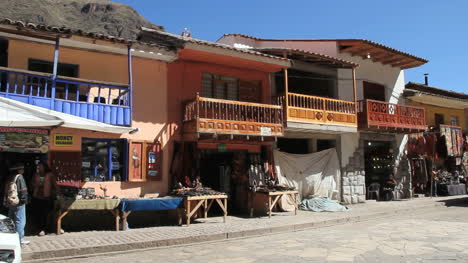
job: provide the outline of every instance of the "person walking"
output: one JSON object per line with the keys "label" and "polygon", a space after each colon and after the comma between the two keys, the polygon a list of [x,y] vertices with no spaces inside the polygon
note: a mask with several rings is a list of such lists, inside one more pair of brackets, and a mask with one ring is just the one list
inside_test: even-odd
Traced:
{"label": "person walking", "polygon": [[8,215],[15,223],[17,233],[18,232],[21,244],[24,245],[29,244],[29,241],[24,240],[25,229],[26,221],[26,205],[28,201],[28,192],[26,183],[23,176],[24,172],[24,165],[19,164],[11,167],[10,170],[13,174],[11,175],[5,186],[4,206],[8,208]]}
{"label": "person walking", "polygon": [[38,172],[34,176],[32,182],[32,189],[33,187],[32,196],[32,204],[34,215],[35,220],[39,231],[38,235],[43,237],[48,229],[48,221],[53,204],[53,200],[54,194],[56,188],[55,179],[51,170],[45,161],[38,164]]}

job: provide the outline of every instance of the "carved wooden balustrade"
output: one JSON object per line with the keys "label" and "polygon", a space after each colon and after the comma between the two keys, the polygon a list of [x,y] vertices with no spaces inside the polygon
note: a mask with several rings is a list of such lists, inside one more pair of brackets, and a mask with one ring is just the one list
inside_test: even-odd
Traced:
{"label": "carved wooden balustrade", "polygon": [[427,127],[425,117],[425,109],[420,107],[407,106],[372,100],[364,100],[358,102],[358,112],[359,128],[365,130],[385,130],[398,132],[413,131],[424,131]]}
{"label": "carved wooden balustrade", "polygon": [[[341,125],[352,126],[357,127],[356,107],[354,102],[328,98],[294,93],[288,93],[288,102],[286,120],[291,121],[309,123]],[[281,105],[285,105],[285,95],[279,96],[274,99],[277,104]]]}
{"label": "carved wooden balustrade", "polygon": [[185,104],[184,122],[184,132],[189,133],[204,133],[225,134],[242,135],[265,136],[280,136],[284,135],[283,117],[283,111],[282,106],[245,102],[217,99],[201,97],[197,96],[196,99]]}

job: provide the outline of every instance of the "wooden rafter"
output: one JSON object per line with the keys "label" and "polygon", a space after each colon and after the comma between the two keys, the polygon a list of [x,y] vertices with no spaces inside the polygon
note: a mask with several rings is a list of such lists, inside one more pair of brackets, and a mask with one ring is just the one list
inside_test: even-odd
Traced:
{"label": "wooden rafter", "polygon": [[372,58],[374,62],[375,62],[379,61],[383,59],[387,59],[394,56],[395,55],[386,51],[383,52],[378,54],[379,55],[374,55]]}
{"label": "wooden rafter", "polygon": [[350,51],[351,55],[356,56],[363,56],[361,55],[366,54],[370,52],[372,50],[376,48],[371,46],[365,45],[363,45],[361,49],[354,51],[351,52]]}
{"label": "wooden rafter", "polygon": [[399,56],[395,56],[394,54],[394,56],[387,58],[389,59],[384,59],[380,60],[381,63],[385,65],[394,63],[395,62],[400,61],[405,59],[406,58]]}
{"label": "wooden rafter", "polygon": [[403,64],[405,65],[399,65],[400,68],[405,69],[406,69],[422,65],[423,64],[425,63],[418,61],[412,61],[414,62]]}
{"label": "wooden rafter", "polygon": [[369,46],[368,47],[356,52],[353,52],[352,55],[355,56],[361,56],[369,54],[371,54],[372,51],[377,50],[377,48]]}
{"label": "wooden rafter", "polygon": [[398,67],[405,64],[414,62],[414,60],[408,59],[402,59],[404,60],[397,61],[393,63],[391,63],[389,64],[393,67],[399,66]]}
{"label": "wooden rafter", "polygon": [[[359,50],[362,46],[358,44],[359,45],[354,45],[340,49],[340,53],[347,52],[353,52],[351,51]],[[347,45],[343,45],[341,46],[345,46]]]}

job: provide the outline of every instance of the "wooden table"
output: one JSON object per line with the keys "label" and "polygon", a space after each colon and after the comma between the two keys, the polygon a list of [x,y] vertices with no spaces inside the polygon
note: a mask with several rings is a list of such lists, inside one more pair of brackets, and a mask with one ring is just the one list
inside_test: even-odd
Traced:
{"label": "wooden table", "polygon": [[[227,203],[228,195],[201,195],[199,196],[184,196],[184,203],[186,219],[186,225],[190,225],[191,218],[202,206],[204,210],[204,217],[207,218],[208,212],[212,206],[215,201],[223,211],[224,217],[223,222],[226,223],[227,213]],[[195,201],[196,204],[191,208],[191,201]]]}
{"label": "wooden table", "polygon": [[132,211],[145,211],[170,210],[176,210],[178,218],[179,225],[183,224],[180,210],[182,209],[184,199],[180,197],[165,197],[163,198],[137,199],[122,199],[120,206],[122,220],[123,230],[127,230],[127,218]]}
{"label": "wooden table", "polygon": [[280,198],[284,196],[288,196],[292,197],[294,201],[295,211],[295,215],[297,215],[298,205],[298,196],[299,194],[297,190],[290,190],[286,191],[270,191],[266,192],[260,191],[251,193],[251,198],[250,217],[254,216],[253,215],[253,205],[255,198],[256,195],[267,195],[268,197],[268,205],[267,209],[269,217],[271,218],[273,208],[277,203]]}
{"label": "wooden table", "polygon": [[118,208],[120,201],[119,199],[98,199],[94,200],[59,200],[55,201],[55,206],[57,210],[56,224],[57,230],[57,235],[61,234],[61,224],[62,220],[70,211],[75,210],[105,210],[110,212],[114,216],[115,222],[115,227],[116,231],[119,231],[120,212]]}

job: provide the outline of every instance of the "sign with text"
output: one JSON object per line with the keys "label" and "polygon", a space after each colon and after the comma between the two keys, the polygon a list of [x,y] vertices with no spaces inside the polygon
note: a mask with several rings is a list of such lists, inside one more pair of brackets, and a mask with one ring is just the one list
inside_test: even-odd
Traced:
{"label": "sign with text", "polygon": [[57,146],[64,147],[69,146],[73,146],[74,136],[75,135],[63,134],[58,134],[54,135],[54,145]]}
{"label": "sign with text", "polygon": [[265,136],[271,136],[272,132],[272,129],[269,127],[261,127],[260,130],[260,135]]}

